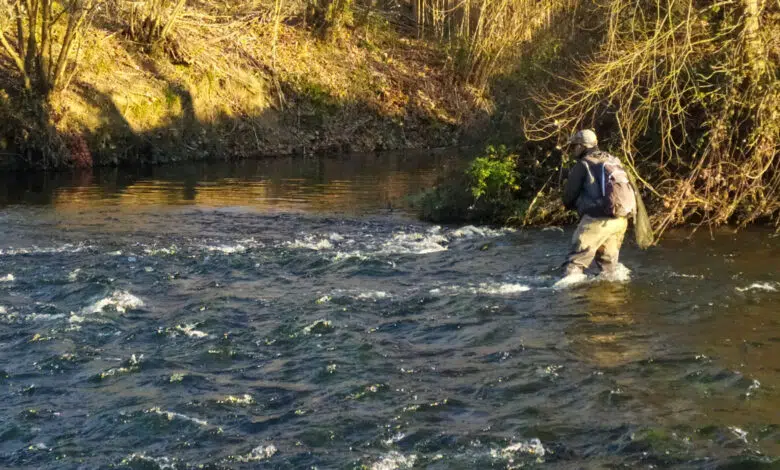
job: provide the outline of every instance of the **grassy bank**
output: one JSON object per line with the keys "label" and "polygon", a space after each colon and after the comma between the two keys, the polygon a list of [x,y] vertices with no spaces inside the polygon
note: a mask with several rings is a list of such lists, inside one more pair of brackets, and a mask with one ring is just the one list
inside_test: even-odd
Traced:
{"label": "grassy bank", "polygon": [[78,67],[66,88],[47,97],[26,93],[8,55],[0,57],[3,64],[0,80],[3,119],[0,124],[3,166],[43,168],[208,159],[228,159],[267,155],[358,152],[377,150],[452,146],[485,130],[489,107],[482,93],[469,85],[455,82],[446,71],[447,54],[433,43],[389,26],[381,17],[373,17],[326,40],[291,13],[280,21],[264,9],[238,6],[222,9],[204,2],[185,5],[169,42],[163,47],[147,49],[128,36],[124,3],[105,4],[85,31],[78,51],[71,52]]}

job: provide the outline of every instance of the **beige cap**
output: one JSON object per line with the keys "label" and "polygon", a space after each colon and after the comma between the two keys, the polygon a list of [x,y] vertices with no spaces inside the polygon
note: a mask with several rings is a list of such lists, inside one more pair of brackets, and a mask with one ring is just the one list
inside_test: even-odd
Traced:
{"label": "beige cap", "polygon": [[570,145],[580,144],[587,148],[592,148],[598,145],[598,140],[595,132],[589,129],[584,129],[577,132],[570,138],[569,143]]}

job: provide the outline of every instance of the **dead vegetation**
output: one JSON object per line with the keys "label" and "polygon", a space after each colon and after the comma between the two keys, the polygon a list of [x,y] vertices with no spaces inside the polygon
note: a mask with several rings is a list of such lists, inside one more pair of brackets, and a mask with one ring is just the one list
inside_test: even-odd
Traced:
{"label": "dead vegetation", "polygon": [[[296,153],[333,152],[453,145],[462,125],[478,112],[471,90],[452,86],[443,67],[447,55],[425,40],[403,38],[372,16],[371,22],[343,28],[343,33],[325,40],[307,20],[305,5],[273,2],[135,2],[108,0],[84,23],[78,54],[75,47],[69,55],[68,80],[50,94],[24,93],[20,72],[7,66],[0,78],[8,90],[9,107],[16,121],[29,121],[27,108],[40,107],[43,121],[62,135],[56,151],[46,153],[61,157],[34,157],[41,145],[25,137],[30,134],[45,135],[41,130],[20,134],[17,126],[0,122],[0,133],[7,135],[6,155],[16,154],[21,166],[47,167],[85,162],[82,142],[72,145],[70,135],[83,135],[96,164],[115,164],[134,160],[160,162],[187,159],[221,159]],[[16,44],[15,29],[3,29],[5,42]],[[0,52],[0,68],[13,64]]]}
{"label": "dead vegetation", "polygon": [[778,4],[760,0],[706,2],[671,0],[612,0],[594,11],[606,19],[603,44],[597,54],[579,63],[578,72],[563,90],[547,90],[536,95],[544,114],[541,120],[529,119],[525,130],[533,140],[562,142],[573,128],[596,127],[625,158],[654,202],[655,224],[659,232],[687,221],[716,225],[733,222],[743,225],[765,219],[780,224],[780,87],[778,83],[780,14]]}
{"label": "dead vegetation", "polygon": [[100,0],[66,0],[59,2],[52,0],[12,0],[0,6],[0,45],[3,51],[12,61],[26,89],[46,96],[60,88],[65,88],[75,73],[76,56],[79,52],[71,53],[74,47],[79,48],[84,32],[89,26]]}
{"label": "dead vegetation", "polygon": [[125,31],[129,38],[139,44],[149,53],[159,48],[166,53],[174,64],[188,64],[187,60],[182,53],[178,42],[172,34],[175,25],[182,13],[186,0],[148,0],[140,2],[132,2],[127,14],[128,22]]}

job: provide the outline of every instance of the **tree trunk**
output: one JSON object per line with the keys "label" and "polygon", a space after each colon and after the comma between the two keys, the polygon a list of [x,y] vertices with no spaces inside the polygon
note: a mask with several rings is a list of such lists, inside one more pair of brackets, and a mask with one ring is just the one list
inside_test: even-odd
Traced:
{"label": "tree trunk", "polygon": [[760,18],[764,5],[764,0],[742,0],[744,13],[743,42],[744,40],[744,56],[745,64],[749,71],[751,76],[755,79],[763,74],[765,67],[763,56],[763,46],[762,39],[760,35]]}

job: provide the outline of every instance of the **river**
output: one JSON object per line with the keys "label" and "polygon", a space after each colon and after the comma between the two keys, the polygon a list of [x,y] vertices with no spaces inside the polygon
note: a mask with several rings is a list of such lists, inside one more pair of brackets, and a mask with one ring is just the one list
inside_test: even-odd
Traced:
{"label": "river", "polygon": [[286,159],[228,164],[187,165],[69,175],[4,175],[0,204],[0,468],[93,469],[276,468],[280,469],[683,468],[776,468],[780,463],[780,239],[768,230],[671,232],[660,245],[644,253],[627,243],[621,258],[632,274],[627,282],[595,282],[554,290],[552,270],[560,264],[572,231],[433,225],[417,221],[403,198],[429,186],[455,159],[443,153],[431,156],[393,154],[336,159]]}

